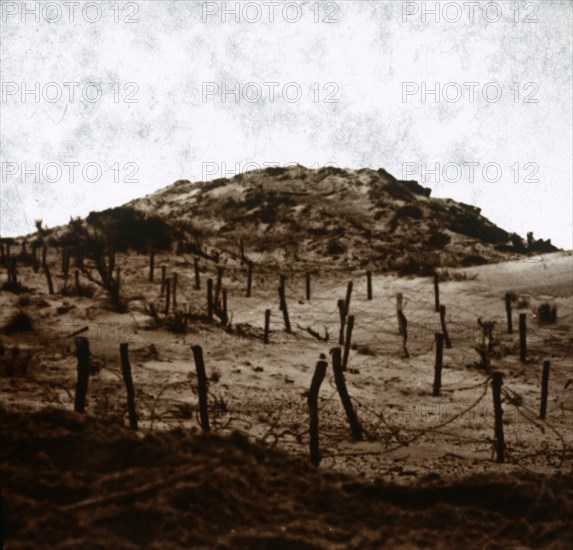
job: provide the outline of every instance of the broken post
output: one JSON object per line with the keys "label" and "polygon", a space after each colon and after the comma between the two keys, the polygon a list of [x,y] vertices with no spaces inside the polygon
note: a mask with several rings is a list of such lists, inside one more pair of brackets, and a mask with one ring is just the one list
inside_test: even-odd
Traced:
{"label": "broken post", "polygon": [[75,342],[76,347],[77,369],[77,379],[75,391],[74,411],[80,413],[85,413],[85,404],[88,387],[90,371],[89,354],[89,343],[87,337],[76,337]]}
{"label": "broken post", "polygon": [[201,346],[196,345],[192,347],[196,367],[198,386],[199,407],[200,413],[200,421],[202,429],[207,432],[210,431],[208,413],[207,390],[207,381]]}
{"label": "broken post", "polygon": [[434,283],[435,305],[435,312],[439,313],[440,309],[440,305],[439,286],[439,277],[437,272],[435,272],[434,275]]}
{"label": "broken post", "polygon": [[153,282],[154,276],[155,252],[151,252],[150,254],[149,263],[149,282]]}
{"label": "broken post", "polygon": [[212,319],[213,315],[213,283],[212,279],[209,278],[207,281],[207,314],[209,319]]}
{"label": "broken post", "polygon": [[344,344],[344,351],[342,363],[342,370],[346,372],[348,361],[352,334],[354,323],[354,315],[348,315],[346,334]]}
{"label": "broken post", "polygon": [[433,390],[433,396],[440,396],[441,384],[441,378],[443,355],[443,342],[444,338],[443,334],[439,333],[435,333],[436,352],[435,359],[435,372]]}
{"label": "broken post", "polygon": [[520,345],[520,361],[525,363],[526,359],[526,313],[519,313],[519,323]]}
{"label": "broken post", "polygon": [[310,301],[311,297],[311,276],[310,272],[306,272],[306,300],[309,301]]}
{"label": "broken post", "polygon": [[331,348],[332,363],[335,381],[340,398],[348,419],[351,429],[352,436],[355,441],[359,441],[363,439],[362,427],[355,414],[350,397],[347,390],[341,365],[341,351],[339,347]]}
{"label": "broken post", "polygon": [[343,299],[338,299],[337,305],[339,312],[340,318],[339,341],[339,345],[344,345],[344,335],[346,315],[345,308],[345,304]]}
{"label": "broken post", "polygon": [[266,308],[265,312],[264,333],[264,343],[267,344],[269,343],[269,332],[270,324],[271,310]]}
{"label": "broken post", "polygon": [[308,396],[310,444],[310,461],[312,465],[317,467],[321,461],[319,446],[319,434],[318,411],[318,396],[320,388],[325,376],[327,367],[327,362],[323,360],[317,361]]}
{"label": "broken post", "polygon": [[280,308],[283,313],[285,328],[286,332],[290,334],[292,332],[288,312],[285,295],[285,290],[284,286],[279,287]]}
{"label": "broken post", "polygon": [[501,389],[503,382],[503,374],[500,372],[494,372],[492,379],[492,386],[495,420],[496,458],[497,463],[504,463],[504,454],[505,446],[503,428],[503,411],[501,403]]}
{"label": "broken post", "polygon": [[507,322],[507,328],[508,334],[512,334],[513,333],[512,322],[512,307],[511,294],[506,292],[505,297],[505,303]]}
{"label": "broken post", "polygon": [[247,283],[246,296],[247,298],[251,297],[252,281],[253,262],[249,259],[247,266]]}
{"label": "broken post", "polygon": [[439,311],[441,327],[442,332],[445,340],[446,348],[450,349],[452,346],[447,329],[445,317],[446,313],[446,305],[439,305]]}
{"label": "broken post", "polygon": [[130,428],[135,431],[138,429],[138,421],[135,403],[135,395],[128,353],[128,343],[120,343],[120,354],[122,374],[126,386],[127,396],[127,405],[129,418]]}
{"label": "broken post", "polygon": [[345,310],[345,316],[348,316],[351,297],[353,286],[353,282],[349,280],[347,287],[347,291],[345,300],[344,304]]}
{"label": "broken post", "polygon": [[546,416],[547,403],[548,397],[548,388],[550,368],[550,361],[544,361],[543,365],[542,380],[541,399],[539,419],[545,420]]}
{"label": "broken post", "polygon": [[367,281],[367,298],[369,301],[372,300],[372,274],[370,270],[369,269],[366,273]]}
{"label": "broken post", "polygon": [[197,258],[194,258],[194,264],[195,284],[195,289],[198,290],[200,289],[200,276],[198,260]]}

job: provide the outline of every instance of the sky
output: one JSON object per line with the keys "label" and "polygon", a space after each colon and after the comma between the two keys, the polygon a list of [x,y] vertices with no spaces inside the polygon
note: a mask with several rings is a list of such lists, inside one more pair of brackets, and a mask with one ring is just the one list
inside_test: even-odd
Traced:
{"label": "sky", "polygon": [[400,179],[413,179],[433,189],[432,196],[445,197],[480,206],[484,215],[505,229],[546,239],[563,248],[573,249],[572,143],[572,1],[527,2],[274,1],[210,2],[180,0],[12,2],[1,0],[0,134],[1,188],[0,235],[14,236],[32,231],[37,218],[51,227],[92,211],[117,206],[182,179],[210,180],[265,166],[297,163],[310,167],[383,168]]}

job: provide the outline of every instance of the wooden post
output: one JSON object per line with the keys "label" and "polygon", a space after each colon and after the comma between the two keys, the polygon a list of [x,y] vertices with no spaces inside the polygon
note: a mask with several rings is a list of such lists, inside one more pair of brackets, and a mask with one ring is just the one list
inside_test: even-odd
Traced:
{"label": "wooden post", "polygon": [[442,332],[445,340],[446,348],[450,349],[452,346],[447,329],[445,317],[446,313],[446,305],[439,305],[439,311],[441,327]]}
{"label": "wooden post", "polygon": [[[47,246],[45,243],[42,247],[42,265],[47,263]],[[9,245],[7,245],[8,247],[8,252],[9,250]],[[9,257],[9,252],[8,255]]]}
{"label": "wooden post", "polygon": [[171,292],[170,286],[170,280],[166,280],[165,283],[165,306],[164,313],[166,316],[169,314],[171,298],[170,296]]}
{"label": "wooden post", "polygon": [[213,315],[213,283],[212,279],[209,278],[207,281],[207,314],[209,319],[212,319]]}
{"label": "wooden post", "polygon": [[350,397],[347,390],[341,365],[341,351],[339,347],[331,348],[332,363],[335,381],[339,395],[350,425],[353,438],[356,441],[363,440],[362,427],[355,414]]}
{"label": "wooden post", "polygon": [[217,272],[215,289],[213,301],[214,305],[219,306],[220,292],[221,294],[222,284],[223,269],[221,266],[217,266]]}
{"label": "wooden post", "polygon": [[344,351],[342,363],[342,370],[346,372],[348,361],[352,334],[354,323],[354,315],[348,315],[346,334],[344,344]]}
{"label": "wooden post", "polygon": [[550,368],[550,361],[544,361],[543,365],[542,382],[541,399],[539,419],[545,420],[546,416],[547,403],[548,395],[548,388]]}
{"label": "wooden post", "polygon": [[[286,286],[286,278],[284,274],[280,274],[279,279],[279,288],[282,289],[283,295],[287,296],[286,295],[285,284]],[[282,301],[280,301],[279,306],[279,310],[282,311]]]}
{"label": "wooden post", "polygon": [[512,334],[513,333],[512,322],[512,309],[511,294],[506,292],[505,297],[505,303],[507,322],[507,328],[508,334]]}
{"label": "wooden post", "polygon": [[75,286],[75,292],[76,296],[79,296],[80,294],[80,289],[79,270],[77,269],[76,268],[74,272]]}
{"label": "wooden post", "polygon": [[128,343],[120,343],[120,354],[122,374],[126,386],[127,394],[127,404],[129,417],[130,429],[136,431],[138,428],[138,421],[135,402],[135,395],[128,353]]}
{"label": "wooden post", "polygon": [[284,286],[279,287],[280,309],[282,310],[284,319],[285,329],[287,333],[292,333],[289,317],[287,305],[285,295],[285,290]]}
{"label": "wooden post", "polygon": [[161,285],[160,296],[163,297],[165,292],[166,274],[166,266],[164,265],[162,266],[161,267]]}
{"label": "wooden post", "polygon": [[89,354],[89,343],[87,337],[76,337],[75,342],[76,347],[77,369],[77,379],[75,391],[74,411],[80,413],[85,413],[85,404],[88,387],[90,371]]}
{"label": "wooden post", "polygon": [[246,296],[247,298],[251,297],[252,281],[253,263],[250,259],[247,264],[247,270],[248,268],[247,277],[247,283]]}
{"label": "wooden post", "polygon": [[223,323],[226,325],[228,321],[227,297],[227,289],[223,287],[222,292],[222,297]]}
{"label": "wooden post", "polygon": [[207,380],[201,346],[195,344],[192,349],[196,366],[198,386],[200,417],[201,426],[204,431],[209,432],[210,430],[208,414],[207,389]]}
{"label": "wooden post", "polygon": [[340,319],[339,340],[339,345],[343,345],[344,341],[345,323],[346,317],[345,304],[343,299],[338,299],[337,305],[339,312]]}
{"label": "wooden post", "polygon": [[435,305],[435,311],[436,313],[440,312],[440,304],[439,283],[439,277],[437,272],[435,272],[434,275],[434,283]]}
{"label": "wooden post", "polygon": [[526,359],[526,313],[519,313],[519,323],[520,345],[520,361],[525,363]]}
{"label": "wooden post", "polygon": [[32,248],[32,264],[34,273],[38,273],[39,269],[39,265],[37,251],[37,247],[33,243]]}
{"label": "wooden post", "polygon": [[495,431],[497,463],[504,463],[504,455],[505,447],[503,427],[503,411],[501,403],[501,389],[503,382],[503,374],[500,372],[493,372],[492,386],[495,420]]}
{"label": "wooden post", "polygon": [[171,288],[172,300],[173,312],[175,313],[176,312],[177,302],[176,291],[177,293],[177,285],[178,277],[177,273],[173,273],[172,278],[172,290]]}
{"label": "wooden post", "polygon": [[323,360],[317,361],[308,396],[310,444],[310,461],[312,465],[317,467],[320,463],[319,436],[318,409],[318,396],[320,388],[325,376],[327,367],[327,362]]}
{"label": "wooden post", "polygon": [[195,284],[195,289],[198,290],[200,289],[200,276],[198,260],[197,258],[194,258],[194,264]]}
{"label": "wooden post", "polygon": [[266,308],[265,312],[264,333],[264,343],[267,344],[269,343],[269,332],[270,324],[271,310]]}
{"label": "wooden post", "polygon": [[51,276],[47,262],[43,262],[42,267],[45,274],[48,286],[49,294],[53,296],[54,292],[53,284]]}
{"label": "wooden post", "polygon": [[306,300],[309,301],[311,300],[311,276],[310,272],[306,272]]}
{"label": "wooden post", "polygon": [[154,254],[153,250],[150,254],[149,263],[149,282],[153,282],[154,276],[155,252]]}
{"label": "wooden post", "polygon": [[367,279],[367,298],[369,301],[372,300],[372,274],[370,270],[369,269],[366,273]]}
{"label": "wooden post", "polygon": [[401,293],[397,293],[396,296],[396,307],[398,322],[399,334],[402,335],[402,326],[400,313],[402,312],[403,306],[403,294]]}
{"label": "wooden post", "polygon": [[349,280],[347,287],[347,291],[345,300],[344,304],[345,310],[345,316],[348,316],[351,297],[353,286],[353,282]]}
{"label": "wooden post", "polygon": [[400,333],[402,337],[402,347],[403,353],[406,358],[409,358],[409,353],[407,348],[408,332],[407,326],[408,322],[401,308],[398,312],[399,328]]}
{"label": "wooden post", "polygon": [[441,388],[441,377],[443,357],[443,342],[444,338],[443,334],[439,333],[435,333],[436,352],[435,359],[435,372],[433,390],[433,396],[439,396]]}

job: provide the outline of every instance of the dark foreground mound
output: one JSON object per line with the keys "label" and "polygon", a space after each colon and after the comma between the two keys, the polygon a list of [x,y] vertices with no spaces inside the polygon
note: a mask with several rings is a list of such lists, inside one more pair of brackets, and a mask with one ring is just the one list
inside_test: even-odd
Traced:
{"label": "dark foreground mound", "polygon": [[572,538],[573,476],[546,477],[535,474],[484,476],[469,478],[450,484],[439,479],[408,487],[362,482],[348,476],[321,471],[285,454],[251,444],[241,436],[192,435],[179,430],[140,437],[109,423],[55,410],[45,410],[28,416],[0,411],[0,456],[2,472],[2,532],[6,548],[149,548],[348,549],[424,547],[441,548],[570,548]]}

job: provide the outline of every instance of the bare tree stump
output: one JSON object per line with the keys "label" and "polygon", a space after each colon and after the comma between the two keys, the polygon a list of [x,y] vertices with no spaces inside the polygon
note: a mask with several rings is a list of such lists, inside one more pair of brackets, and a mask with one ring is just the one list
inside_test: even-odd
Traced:
{"label": "bare tree stump", "polygon": [[507,328],[508,334],[512,334],[513,332],[512,319],[512,307],[511,294],[506,292],[505,297],[505,303],[507,322]]}
{"label": "bare tree stump", "polygon": [[201,427],[206,432],[210,431],[208,412],[207,389],[207,380],[203,358],[202,349],[200,345],[194,345],[192,349],[196,366],[198,385],[199,406]]}
{"label": "bare tree stump", "polygon": [[526,362],[527,349],[526,338],[526,313],[519,313],[519,323],[520,345],[520,362]]}
{"label": "bare tree stump", "polygon": [[504,463],[504,457],[505,445],[503,427],[503,411],[501,401],[501,389],[503,382],[503,374],[500,372],[494,372],[492,379],[492,386],[495,420],[496,457],[497,463]]}
{"label": "bare tree stump", "polygon": [[319,360],[316,365],[308,396],[310,444],[310,460],[312,465],[319,466],[321,459],[319,445],[319,432],[318,409],[318,398],[320,387],[325,377],[327,366],[327,362],[323,360]]}
{"label": "bare tree stump", "polygon": [[446,348],[450,349],[452,346],[447,329],[445,317],[446,313],[446,305],[439,305],[439,311],[441,327],[442,332],[445,340]]}
{"label": "bare tree stump", "polygon": [[264,343],[267,344],[269,343],[269,334],[270,324],[271,310],[266,308],[265,312],[264,333]]}
{"label": "bare tree stump", "polygon": [[541,398],[540,411],[539,418],[544,421],[546,417],[547,404],[548,396],[548,389],[550,369],[550,361],[544,361],[543,366],[542,381]]}
{"label": "bare tree stump", "polygon": [[89,351],[89,343],[87,337],[77,337],[75,340],[77,364],[77,379],[75,391],[74,411],[80,413],[85,413],[85,404],[89,381],[90,372]]}
{"label": "bare tree stump", "polygon": [[435,362],[435,372],[433,390],[433,396],[440,396],[441,388],[441,376],[443,361],[443,342],[444,338],[442,333],[436,333],[435,336],[436,349]]}
{"label": "bare tree stump", "polygon": [[359,441],[363,439],[363,429],[354,411],[352,404],[346,385],[341,365],[341,349],[337,347],[331,349],[332,363],[335,381],[339,395],[350,425],[352,436],[355,441]]}
{"label": "bare tree stump", "polygon": [[280,308],[283,313],[284,325],[285,323],[285,329],[288,334],[292,333],[290,322],[287,305],[285,295],[285,290],[284,286],[279,287]]}
{"label": "bare tree stump", "polygon": [[135,431],[138,429],[138,421],[136,409],[134,387],[128,353],[128,343],[120,343],[120,356],[122,373],[126,388],[127,394],[127,405],[129,418],[130,428]]}
{"label": "bare tree stump", "polygon": [[354,315],[348,315],[346,334],[344,341],[344,351],[342,363],[342,370],[346,372],[348,361],[350,348],[353,328],[354,324]]}

